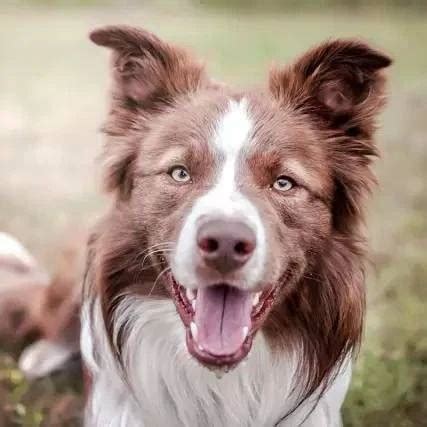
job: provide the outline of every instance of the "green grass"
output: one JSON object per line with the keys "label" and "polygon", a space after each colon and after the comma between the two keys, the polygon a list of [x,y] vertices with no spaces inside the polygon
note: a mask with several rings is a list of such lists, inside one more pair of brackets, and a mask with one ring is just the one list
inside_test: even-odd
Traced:
{"label": "green grass", "polygon": [[[314,13],[297,11],[266,14],[206,10],[163,3],[156,9],[127,8],[113,9],[96,7],[83,9],[4,8],[0,10],[0,228],[11,232],[23,240],[42,262],[52,269],[56,243],[73,227],[90,223],[106,202],[99,195],[95,159],[100,150],[101,138],[97,131],[106,109],[107,53],[88,43],[86,36],[89,29],[105,23],[124,23],[141,25],[192,49],[207,60],[208,66],[216,76],[241,85],[265,80],[271,62],[283,63],[313,44],[330,37],[360,36],[387,50],[396,60],[391,73],[391,102],[382,119],[383,126],[378,139],[383,155],[376,165],[380,186],[371,205],[369,223],[374,264],[368,280],[368,316],[364,343],[344,411],[346,426],[403,427],[424,426],[427,422],[427,324],[425,317],[427,290],[427,77],[427,16],[420,13],[381,11],[348,12],[332,9]],[[58,405],[77,412],[80,407],[79,386],[62,377],[29,384],[18,374],[11,351],[0,354],[0,425],[36,426],[51,416]]]}

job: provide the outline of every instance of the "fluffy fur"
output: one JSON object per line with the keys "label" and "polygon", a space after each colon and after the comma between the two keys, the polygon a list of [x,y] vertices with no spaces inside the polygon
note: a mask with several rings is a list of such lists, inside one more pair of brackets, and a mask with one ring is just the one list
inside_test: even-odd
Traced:
{"label": "fluffy fur", "polygon": [[[375,118],[384,103],[384,78],[382,69],[390,64],[390,58],[363,43],[351,40],[330,41],[308,52],[290,66],[270,72],[268,88],[237,92],[211,81],[200,64],[185,52],[142,30],[126,27],[106,27],[91,34],[94,43],[113,49],[113,85],[111,109],[104,130],[107,135],[104,170],[106,189],[113,193],[115,203],[94,232],[89,247],[83,322],[82,347],[93,385],[87,409],[87,425],[268,426],[339,426],[339,411],[350,377],[350,360],[360,344],[363,323],[365,242],[362,229],[365,198],[375,181],[369,167],[376,150],[373,140]],[[201,200],[213,191],[219,181],[221,191],[233,186],[232,201],[245,199],[251,208],[237,212],[238,218],[256,228],[245,215],[251,209],[258,214],[266,242],[263,255],[253,259],[262,262],[262,273],[252,289],[274,289],[271,305],[260,323],[249,332],[253,345],[247,360],[221,378],[197,363],[189,353],[184,340],[191,338],[190,323],[177,314],[170,289],[169,271],[186,287],[200,289],[219,281],[202,263],[188,229]],[[185,164],[192,177],[187,186],[172,182],[168,171],[173,164]],[[246,266],[226,279],[236,287],[243,288],[251,281]],[[278,176],[288,175],[293,187],[285,196],[272,186]],[[232,105],[242,126],[235,134],[226,126]],[[224,200],[220,196],[217,204],[225,218],[236,218],[236,212],[226,212]],[[225,133],[240,144],[235,153],[230,142],[220,138]],[[186,261],[181,260],[184,246],[188,255]],[[226,161],[230,151],[233,162]]]}
{"label": "fluffy fur", "polygon": [[339,377],[318,402],[318,392],[294,412],[297,397],[292,376],[295,371],[295,356],[291,352],[279,355],[271,352],[263,336],[258,336],[248,360],[229,373],[217,374],[201,366],[189,356],[184,340],[185,334],[174,305],[169,301],[148,301],[142,298],[126,297],[117,308],[116,317],[117,332],[122,329],[126,335],[125,344],[122,350],[126,380],[112,355],[107,336],[98,333],[103,330],[103,321],[100,315],[99,304],[95,302],[92,320],[87,305],[83,310],[82,352],[92,376],[92,389],[86,412],[87,425],[103,426],[107,425],[128,427],[177,425],[190,426],[200,425],[219,426],[269,426],[294,427],[304,422],[305,427],[332,427],[341,425],[339,412],[350,378],[350,362],[344,365]]}

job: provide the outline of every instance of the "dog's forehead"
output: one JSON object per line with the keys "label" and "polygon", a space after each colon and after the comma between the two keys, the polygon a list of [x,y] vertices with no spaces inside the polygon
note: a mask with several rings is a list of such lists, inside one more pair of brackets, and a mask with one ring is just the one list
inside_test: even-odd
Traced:
{"label": "dog's forehead", "polygon": [[319,136],[308,118],[289,107],[284,107],[269,97],[258,93],[249,93],[223,99],[220,106],[210,118],[211,122],[210,128],[212,133],[209,138],[210,145],[226,154],[233,155],[240,151],[241,155],[248,157],[268,151],[274,151],[281,154],[283,158],[289,158],[300,157],[303,162],[324,155],[323,147],[319,142]]}
{"label": "dog's forehead", "polygon": [[231,156],[235,157],[239,154],[243,147],[250,143],[253,126],[253,121],[249,114],[248,107],[248,102],[246,98],[242,98],[238,100],[229,99],[225,110],[221,112],[215,123],[215,131],[211,142],[215,148],[223,153],[227,156]]}
{"label": "dog's forehead", "polygon": [[301,173],[322,179],[324,182],[328,181],[327,153],[318,134],[307,118],[290,108],[285,108],[267,97],[263,97],[258,94],[249,94],[229,99],[215,119],[214,134],[210,139],[210,145],[227,157],[243,160],[250,160],[259,166],[266,163],[279,163],[286,164]]}

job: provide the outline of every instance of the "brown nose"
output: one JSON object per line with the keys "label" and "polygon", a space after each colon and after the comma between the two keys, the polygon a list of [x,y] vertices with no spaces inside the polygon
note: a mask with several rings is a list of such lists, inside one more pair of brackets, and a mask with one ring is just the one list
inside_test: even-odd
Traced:
{"label": "brown nose", "polygon": [[256,246],[256,238],[252,229],[247,225],[241,222],[235,221],[228,221],[216,219],[206,222],[200,226],[197,235],[197,243],[203,258],[206,264],[223,274],[231,272],[243,266],[250,258]]}

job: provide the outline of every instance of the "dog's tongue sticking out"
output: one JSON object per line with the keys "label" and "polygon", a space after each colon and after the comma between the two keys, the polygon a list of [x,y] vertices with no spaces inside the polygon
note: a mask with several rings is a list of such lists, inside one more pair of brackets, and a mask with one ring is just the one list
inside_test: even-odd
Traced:
{"label": "dog's tongue sticking out", "polygon": [[232,355],[240,349],[245,340],[251,325],[252,296],[251,292],[243,291],[233,287],[225,285],[218,285],[204,288],[198,290],[197,294],[195,316],[195,322],[197,329],[197,342],[205,351],[215,356],[219,356]]}

